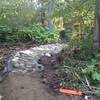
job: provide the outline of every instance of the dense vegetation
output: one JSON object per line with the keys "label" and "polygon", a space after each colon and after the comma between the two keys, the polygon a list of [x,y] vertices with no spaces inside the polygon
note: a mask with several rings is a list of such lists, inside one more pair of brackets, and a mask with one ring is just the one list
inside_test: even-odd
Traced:
{"label": "dense vegetation", "polygon": [[0,26],[0,42],[6,42],[10,43],[25,42],[23,43],[27,42],[40,43],[42,43],[40,44],[45,43],[56,42],[58,40],[58,36],[57,31],[52,31],[51,29],[51,31],[47,28],[46,27],[44,28],[41,26],[37,24],[34,25],[25,27],[25,26],[17,28],[17,27],[12,28],[8,26],[4,25],[6,26]]}
{"label": "dense vegetation", "polygon": [[[65,1],[61,0],[63,1],[56,0],[58,1],[52,0],[47,1],[45,0],[25,0],[14,0],[16,1],[10,0],[1,0],[0,7],[0,41],[3,42],[17,42],[18,40],[27,41],[35,41],[31,39],[34,38],[36,42],[37,41],[39,42],[42,40],[36,40],[36,38],[37,36],[37,39],[42,38],[43,38],[42,41],[44,41],[44,37],[45,38],[47,37],[42,35],[44,34],[53,33],[57,33],[53,30],[60,30],[64,27],[66,31],[66,32],[75,33],[91,33],[91,30],[93,26],[94,13],[95,5],[95,0],[90,1],[90,0],[87,1],[85,0],[80,1],[82,0],[69,1],[71,0]],[[23,37],[23,40],[20,38]],[[48,29],[46,28],[47,26],[48,28]],[[35,36],[35,37],[33,36],[34,34]],[[51,30],[52,32],[49,31]],[[47,24],[48,22],[48,26]],[[75,25],[76,23],[76,27]],[[39,36],[40,35],[42,36]]]}
{"label": "dense vegetation", "polygon": [[[68,39],[68,40],[63,42],[69,45],[69,48],[65,49],[64,51],[68,53],[69,52],[70,57],[65,59],[63,61],[66,66],[73,67],[78,66],[80,73],[78,73],[81,78],[83,79],[82,82],[86,82],[87,79],[90,84],[88,85],[94,84],[92,85],[99,86],[100,82],[100,72],[98,66],[100,67],[100,28],[99,30],[100,24],[100,1],[98,0],[0,0],[0,44],[5,43],[12,44],[14,45],[21,42],[21,43],[25,43],[30,42],[34,44],[38,44],[53,43],[58,42],[59,40]],[[66,38],[60,38],[60,34],[58,33],[62,30],[64,30]],[[87,63],[82,67],[78,64],[82,61],[87,61]],[[63,82],[59,83],[62,85],[67,85]],[[84,74],[86,79],[86,80],[83,77],[84,76]],[[66,67],[65,70],[66,72]]]}

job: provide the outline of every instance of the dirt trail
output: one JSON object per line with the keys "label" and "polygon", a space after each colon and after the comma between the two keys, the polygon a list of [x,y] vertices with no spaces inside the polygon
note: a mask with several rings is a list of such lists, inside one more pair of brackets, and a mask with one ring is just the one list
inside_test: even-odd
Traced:
{"label": "dirt trail", "polygon": [[[27,67],[28,67],[29,70],[30,66],[29,63],[31,60],[30,61],[29,57],[33,59],[33,57],[35,61],[36,59],[36,57],[39,56],[45,52],[47,53],[50,52],[48,53],[52,53],[56,52],[55,53],[61,50],[61,46],[60,48],[59,44],[55,44],[57,45],[46,45],[41,47],[41,46],[38,48],[28,49],[32,51],[32,56],[29,55],[28,57],[22,55],[21,57],[20,56],[16,56],[20,58],[22,59],[17,61],[15,61],[15,64],[19,65],[17,67],[13,69],[13,71],[9,73],[7,77],[3,80],[4,81],[0,83],[0,95],[3,95],[4,96],[4,100],[82,100],[80,99],[79,98],[74,96],[74,97],[62,95],[57,95],[56,93],[56,95],[50,92],[50,89],[49,91],[43,83],[42,84],[40,77],[39,79],[39,75],[38,72],[33,73],[32,71],[28,73],[23,73],[19,72],[18,72],[19,70],[23,71],[22,67],[23,68],[24,67],[24,71],[25,72]],[[23,58],[25,61],[25,64],[28,63],[27,66],[25,66],[24,65],[24,62],[21,62],[21,61]],[[32,66],[33,70],[34,68],[32,64]],[[15,69],[18,69],[16,73],[16,71]],[[33,64],[33,62],[31,63]],[[14,70],[15,72],[13,72]],[[19,64],[20,63],[22,64]],[[23,64],[23,67],[22,65]]]}
{"label": "dirt trail", "polygon": [[58,95],[52,94],[49,92],[48,91],[45,85],[41,83],[40,79],[37,75],[36,73],[29,75],[24,74],[23,76],[23,74],[19,74],[9,73],[8,77],[6,77],[6,78],[2,83],[1,85],[0,83],[0,91],[2,95],[3,95],[5,99],[3,100],[81,100],[76,97],[74,97],[74,99],[71,97],[70,97],[63,95]]}

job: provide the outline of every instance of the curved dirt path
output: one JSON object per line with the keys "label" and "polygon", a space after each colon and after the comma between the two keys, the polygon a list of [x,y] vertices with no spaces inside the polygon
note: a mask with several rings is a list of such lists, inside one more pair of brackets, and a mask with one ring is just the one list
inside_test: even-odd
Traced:
{"label": "curved dirt path", "polygon": [[[74,96],[74,98],[70,96],[60,95],[56,95],[50,92],[51,91],[46,88],[46,87],[41,81],[39,77],[39,76],[38,72],[34,72],[33,74],[33,71],[26,73],[21,72],[19,74],[18,70],[19,70],[23,71],[23,68],[24,67],[24,71],[25,72],[27,66],[24,66],[26,67],[22,66],[21,66],[17,64],[18,65],[17,68],[15,67],[12,72],[11,71],[2,83],[0,83],[0,94],[4,96],[4,100],[82,100],[79,98]],[[44,51],[45,50],[46,54],[47,53],[50,52],[48,53],[53,53],[55,52],[56,54],[56,49],[58,53],[59,50],[61,50],[61,46],[60,49],[56,46],[59,46],[59,44],[58,44],[56,45],[55,44],[55,48],[53,47],[53,50],[52,47],[53,45],[49,45],[49,47],[46,45],[47,46],[43,46],[41,47],[45,49],[40,49],[38,47],[38,50],[33,50],[33,52],[36,56],[36,52],[41,54],[45,52]],[[26,60],[27,57],[25,56],[24,60]],[[45,48],[45,47],[48,47],[47,51]],[[20,60],[17,61],[18,62],[20,62]],[[56,48],[58,48],[58,50],[57,50]],[[33,57],[34,59],[34,54]],[[32,50],[31,48],[30,50]],[[22,67],[21,69],[20,67],[21,67]],[[22,57],[23,59],[23,56]],[[29,60],[30,62],[30,59]],[[15,62],[16,63],[16,60]],[[32,67],[33,69],[33,66]]]}

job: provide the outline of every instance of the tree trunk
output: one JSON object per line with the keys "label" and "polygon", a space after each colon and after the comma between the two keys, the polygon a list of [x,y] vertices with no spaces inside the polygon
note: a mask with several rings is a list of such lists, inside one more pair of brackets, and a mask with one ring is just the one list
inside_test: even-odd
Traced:
{"label": "tree trunk", "polygon": [[44,9],[41,9],[41,23],[44,28],[45,26],[45,13]]}
{"label": "tree trunk", "polygon": [[46,18],[45,14],[44,1],[45,0],[38,0],[38,2],[41,6],[40,7],[40,21],[43,27],[45,27],[45,16]]}
{"label": "tree trunk", "polygon": [[96,0],[96,13],[95,20],[95,24],[94,37],[94,52],[96,53],[100,52],[100,0]]}
{"label": "tree trunk", "polygon": [[54,4],[53,0],[48,0],[48,27],[49,29],[53,29],[53,27],[52,16],[53,14],[54,8]]}

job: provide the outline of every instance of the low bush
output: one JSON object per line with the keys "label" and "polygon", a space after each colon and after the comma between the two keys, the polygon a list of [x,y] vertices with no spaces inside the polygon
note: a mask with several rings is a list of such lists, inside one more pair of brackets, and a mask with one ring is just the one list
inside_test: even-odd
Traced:
{"label": "low bush", "polygon": [[58,40],[59,36],[58,32],[53,30],[54,31],[50,31],[48,28],[44,28],[41,26],[36,24],[28,27],[13,28],[6,27],[4,26],[0,27],[0,42],[17,43],[15,42],[30,42],[28,41],[35,43],[42,43],[40,44],[47,43],[56,42]]}
{"label": "low bush", "polygon": [[72,49],[77,48],[78,48],[78,52],[79,51],[76,57],[77,59],[82,60],[89,60],[94,56],[93,53],[93,34],[86,34],[88,35],[84,35],[82,38],[80,35],[75,35],[71,37],[70,42],[71,48],[74,48]]}
{"label": "low bush", "polygon": [[12,31],[11,28],[10,28],[7,26],[2,26],[1,24],[0,29],[0,42],[6,42],[8,36],[11,35]]}
{"label": "low bush", "polygon": [[100,67],[99,63],[98,66],[94,65],[94,64],[91,65],[89,65],[81,71],[83,72],[81,73],[85,74],[92,85],[99,85],[100,83],[100,71],[98,71],[98,67],[99,65]]}

